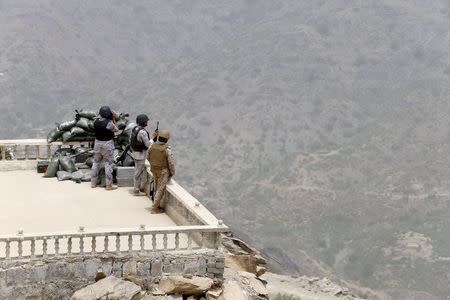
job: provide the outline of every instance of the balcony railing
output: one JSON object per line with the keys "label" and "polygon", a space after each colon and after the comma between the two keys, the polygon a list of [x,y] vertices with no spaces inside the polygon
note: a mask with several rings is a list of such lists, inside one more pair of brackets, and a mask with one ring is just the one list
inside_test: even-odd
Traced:
{"label": "balcony railing", "polygon": [[[222,226],[179,226],[155,228],[146,228],[142,226],[138,229],[97,230],[91,231],[66,232],[46,234],[39,233],[33,234],[25,234],[21,232],[16,235],[0,235],[0,260],[45,258],[56,257],[67,257],[79,255],[88,256],[93,256],[106,253],[123,254],[142,253],[158,251],[170,251],[204,249],[218,249],[220,233],[228,231],[228,227]],[[193,236],[200,236],[200,241]]]}
{"label": "balcony railing", "polygon": [[45,139],[19,139],[17,140],[0,140],[0,150],[1,154],[0,159],[3,160],[28,160],[49,159],[54,152],[58,149],[65,147],[75,146],[80,146],[88,145],[89,142],[70,142],[66,143],[58,142],[54,142],[49,145]]}

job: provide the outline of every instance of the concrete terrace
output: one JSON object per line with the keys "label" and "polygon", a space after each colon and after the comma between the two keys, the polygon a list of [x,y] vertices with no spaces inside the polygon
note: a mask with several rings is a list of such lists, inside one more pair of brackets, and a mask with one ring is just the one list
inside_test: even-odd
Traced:
{"label": "concrete terrace", "polygon": [[0,234],[14,234],[21,230],[25,232],[56,232],[72,230],[77,231],[79,226],[84,226],[86,230],[122,228],[137,228],[142,224],[149,227],[176,226],[175,222],[165,214],[151,215],[148,210],[152,204],[148,197],[136,197],[131,194],[131,188],[120,188],[114,191],[107,191],[100,187],[93,189],[85,182],[78,184],[72,181],[59,181],[55,178],[44,178],[34,170],[16,170],[14,171],[0,171]]}

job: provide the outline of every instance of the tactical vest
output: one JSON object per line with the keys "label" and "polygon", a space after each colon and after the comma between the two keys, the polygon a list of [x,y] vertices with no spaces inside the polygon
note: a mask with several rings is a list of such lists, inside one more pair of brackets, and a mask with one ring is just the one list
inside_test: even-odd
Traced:
{"label": "tactical vest", "polygon": [[160,173],[160,171],[164,169],[168,169],[168,160],[166,151],[167,147],[167,145],[166,144],[162,144],[157,142],[158,143],[153,143],[151,147],[150,148],[148,155],[148,159],[150,163],[152,172],[153,173],[158,176],[158,175],[154,173]]}
{"label": "tactical vest", "polygon": [[144,151],[148,149],[143,142],[137,139],[138,135],[141,130],[144,130],[146,133],[149,139],[150,139],[149,133],[143,128],[138,126],[137,126],[133,128],[130,141],[130,146],[133,151],[135,151],[139,152]]}
{"label": "tactical vest", "polygon": [[99,119],[94,122],[94,124],[95,138],[100,141],[108,141],[113,139],[114,137],[114,132],[108,129],[107,130],[107,126],[110,121],[109,119]]}

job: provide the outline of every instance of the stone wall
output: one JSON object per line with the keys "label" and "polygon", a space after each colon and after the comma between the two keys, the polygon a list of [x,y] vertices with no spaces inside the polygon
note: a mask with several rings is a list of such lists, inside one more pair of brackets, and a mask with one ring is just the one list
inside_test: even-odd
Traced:
{"label": "stone wall", "polygon": [[224,257],[221,251],[209,249],[204,249],[196,251],[156,252],[138,255],[121,255],[107,254],[94,257],[86,256],[78,256],[62,258],[43,259],[39,261],[0,261],[0,299],[68,299],[75,291],[95,282],[96,276],[102,272],[106,276],[111,275],[128,280],[140,285],[144,289],[148,289],[152,283],[158,282],[161,276],[172,275],[193,275],[222,279],[224,271]]}

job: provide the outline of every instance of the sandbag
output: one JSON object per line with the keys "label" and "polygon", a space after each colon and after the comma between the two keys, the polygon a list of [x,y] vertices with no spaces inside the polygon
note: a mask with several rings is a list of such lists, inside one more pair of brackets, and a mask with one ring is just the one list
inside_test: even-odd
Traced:
{"label": "sandbag", "polygon": [[77,120],[72,120],[74,121],[67,121],[62,123],[58,125],[58,130],[62,131],[66,131],[69,130],[75,126],[76,126]]}
{"label": "sandbag", "polygon": [[72,136],[71,132],[69,131],[67,131],[63,133],[62,138],[62,139],[64,143],[69,141]]}
{"label": "sandbag", "polygon": [[57,155],[53,156],[49,164],[46,173],[42,176],[47,178],[54,177],[55,177],[59,169],[59,157],[60,156]]}
{"label": "sandbag", "polygon": [[63,170],[71,173],[77,171],[77,169],[74,162],[73,161],[69,156],[64,156],[59,159],[60,164]]}
{"label": "sandbag", "polygon": [[72,174],[71,172],[63,171],[58,171],[57,173],[57,177],[59,181],[70,180],[72,179]]}
{"label": "sandbag", "polygon": [[75,127],[71,128],[70,132],[72,136],[76,136],[85,135],[85,130],[81,129],[83,128],[78,127]]}
{"label": "sandbag", "polygon": [[131,131],[138,125],[135,123],[131,122],[127,124],[124,130],[125,131],[129,134],[127,135],[131,135]]}
{"label": "sandbag", "polygon": [[65,148],[60,148],[55,151],[55,154],[57,154],[61,157],[64,156],[71,155],[75,154],[75,149],[67,147],[63,147]]}
{"label": "sandbag", "polygon": [[81,181],[86,182],[90,182],[91,180],[91,172],[86,172],[81,180]]}
{"label": "sandbag", "polygon": [[89,158],[85,161],[85,163],[89,168],[92,168],[93,164],[93,157],[91,157]]}
{"label": "sandbag", "polygon": [[84,170],[79,170],[73,173],[72,174],[72,180],[77,182],[81,182],[82,181],[86,182],[91,180],[91,170],[87,169],[82,169]]}
{"label": "sandbag", "polygon": [[84,163],[90,156],[90,149],[85,147],[78,147],[74,149],[75,155],[75,163]]}
{"label": "sandbag", "polygon": [[135,166],[134,165],[134,159],[127,153],[126,157],[124,158],[122,162],[122,166],[127,167]]}
{"label": "sandbag", "polygon": [[[89,119],[85,118],[80,118],[77,123],[76,126],[80,128],[81,128],[86,131],[90,130],[89,125]],[[76,128],[75,126],[74,128]]]}
{"label": "sandbag", "polygon": [[79,110],[81,111],[76,110],[77,116],[79,116],[81,118],[93,119],[94,118],[97,116],[97,113],[93,111],[87,111]]}
{"label": "sandbag", "polygon": [[117,143],[122,146],[126,146],[130,143],[130,139],[129,135],[124,132],[123,133],[117,136],[116,139]]}
{"label": "sandbag", "polygon": [[64,132],[57,129],[59,128],[55,128],[49,132],[47,136],[47,143],[51,143],[58,140],[63,134]]}
{"label": "sandbag", "polygon": [[119,130],[124,130],[126,128],[127,124],[127,120],[123,119],[121,119],[116,122],[116,126],[117,126]]}
{"label": "sandbag", "polygon": [[89,120],[88,125],[88,130],[93,132],[94,130],[94,122],[93,120]]}

